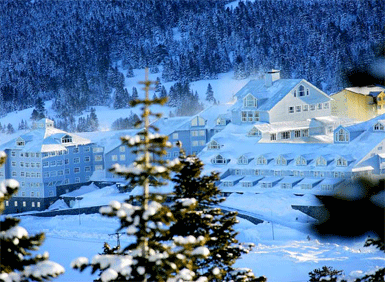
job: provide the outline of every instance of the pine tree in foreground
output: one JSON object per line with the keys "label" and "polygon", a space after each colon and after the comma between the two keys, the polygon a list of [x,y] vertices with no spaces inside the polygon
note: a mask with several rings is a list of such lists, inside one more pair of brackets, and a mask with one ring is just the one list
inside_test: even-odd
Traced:
{"label": "pine tree in foreground", "polygon": [[[137,135],[132,137],[128,136],[121,138],[123,144],[131,148],[133,153],[137,155],[137,159],[129,166],[122,166],[116,165],[110,170],[118,175],[125,177],[129,186],[134,187],[138,186],[143,188],[143,195],[132,197],[121,203],[114,201],[107,207],[101,208],[100,212],[104,215],[111,217],[118,218],[120,222],[120,227],[117,232],[124,231],[133,239],[131,243],[112,254],[95,255],[90,263],[86,257],[78,258],[72,262],[72,267],[82,270],[88,267],[92,267],[92,272],[101,271],[100,281],[208,281],[203,277],[195,275],[195,260],[207,256],[209,251],[204,245],[207,240],[202,236],[169,236],[169,225],[174,224],[175,219],[169,208],[164,205],[165,195],[149,194],[149,186],[156,187],[164,185],[165,180],[170,179],[170,173],[180,168],[179,160],[169,161],[162,160],[162,156],[166,154],[165,148],[172,146],[166,137],[149,131],[158,131],[155,127],[149,125],[149,116],[161,117],[151,112],[149,106],[159,104],[164,104],[167,99],[160,99],[150,100],[148,93],[151,83],[147,78],[147,71],[144,83],[147,97],[143,100],[135,100],[131,102],[131,106],[143,105],[141,119],[136,126],[145,128]],[[192,199],[182,199],[182,204],[186,212],[194,206],[196,201]],[[159,240],[168,236],[171,239],[166,242]]]}
{"label": "pine tree in foreground", "polygon": [[[172,180],[175,184],[174,188],[175,204],[172,209],[176,219],[176,223],[171,228],[171,234],[177,234],[181,236],[192,236],[196,237],[203,236],[209,238],[206,244],[210,252],[210,255],[197,261],[198,273],[212,281],[266,281],[266,278],[262,277],[256,278],[250,269],[237,269],[232,266],[241,255],[249,252],[253,244],[239,244],[235,238],[237,234],[234,229],[234,225],[238,222],[236,218],[236,212],[225,212],[215,206],[224,201],[224,199],[215,183],[219,178],[217,172],[202,176],[203,164],[201,160],[194,156],[186,157],[183,151],[179,159],[182,165],[182,169],[174,176]],[[196,200],[198,204],[194,210],[185,212],[178,201],[185,198],[192,198]]]}
{"label": "pine tree in foreground", "polygon": [[[44,240],[44,234],[40,233],[32,236],[28,234],[27,230],[19,225],[20,219],[9,217],[4,217],[0,222],[0,251],[1,255],[0,262],[0,281],[8,282],[17,281],[45,281],[64,273],[64,268],[60,265],[54,262],[48,260],[48,253],[32,255],[31,251],[36,251]],[[14,193],[18,190],[18,181],[12,180],[7,180],[0,184],[0,214],[5,210],[4,202],[10,199]],[[6,157],[4,152],[0,152],[0,167],[5,161]]]}

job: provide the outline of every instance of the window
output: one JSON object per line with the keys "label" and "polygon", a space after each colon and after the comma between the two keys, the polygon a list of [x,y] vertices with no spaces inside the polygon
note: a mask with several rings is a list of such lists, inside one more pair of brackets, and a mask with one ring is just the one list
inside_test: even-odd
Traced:
{"label": "window", "polygon": [[80,183],[80,178],[78,177],[75,178],[75,183]]}
{"label": "window", "polygon": [[271,135],[270,133],[270,140],[272,141],[277,140],[277,136],[276,133],[272,133]]}
{"label": "window", "polygon": [[322,110],[322,103],[318,103],[317,105],[317,109],[320,110]]}
{"label": "window", "polygon": [[57,176],[57,172],[55,171],[51,171],[50,173],[50,177],[56,177]]}
{"label": "window", "polygon": [[322,157],[320,157],[316,159],[316,166],[326,166],[326,160]]}
{"label": "window", "polygon": [[276,164],[279,165],[287,165],[287,161],[284,157],[280,156],[276,159]]}
{"label": "window", "polygon": [[12,157],[15,157],[16,156],[16,152],[14,151],[12,151],[11,154]]}
{"label": "window", "polygon": [[302,157],[298,157],[296,160],[296,165],[301,166],[307,165],[307,163],[306,159]]}
{"label": "window", "polygon": [[23,172],[20,172],[20,176],[23,177],[25,176],[25,172],[21,171]]}
{"label": "window", "polygon": [[35,167],[35,163],[31,163],[31,168],[34,168]]}
{"label": "window", "polygon": [[265,157],[261,156],[259,158],[258,156],[257,163],[259,165],[266,165],[267,163],[267,161]]}
{"label": "window", "polygon": [[302,108],[303,111],[308,111],[308,105],[303,105]]}
{"label": "window", "polygon": [[242,111],[241,114],[241,118],[242,122],[246,122],[259,121],[259,112],[257,111]]}
{"label": "window", "polygon": [[102,155],[96,155],[95,157],[95,161],[102,161]]}
{"label": "window", "polygon": [[304,86],[300,85],[302,86],[299,86],[298,90],[300,98],[302,96],[305,96],[305,90]]}
{"label": "window", "polygon": [[62,137],[62,143],[71,143],[72,141],[72,137],[68,135],[64,135],[66,136]]}
{"label": "window", "polygon": [[26,201],[24,201],[22,203],[24,208],[25,206],[26,208]]}
{"label": "window", "polygon": [[65,168],[65,174],[69,174],[70,172],[71,171],[67,168],[66,170]]}
{"label": "window", "polygon": [[117,161],[118,160],[118,156],[116,155],[112,155],[111,158],[112,161]]}
{"label": "window", "polygon": [[222,155],[217,155],[213,160],[212,158],[212,163],[217,164],[226,164],[226,159],[221,156]]}
{"label": "window", "polygon": [[14,167],[16,167],[16,162],[14,160],[12,163],[11,161],[11,166]]}
{"label": "window", "polygon": [[74,173],[79,173],[80,172],[80,168],[79,167],[75,167],[74,169]]}
{"label": "window", "polygon": [[261,131],[254,127],[249,131],[248,136],[260,136],[262,135]]}
{"label": "window", "polygon": [[126,157],[124,154],[121,154],[119,158],[121,162],[122,161],[125,161]]}
{"label": "window", "polygon": [[9,201],[5,201],[5,205],[8,206],[9,206]]}
{"label": "window", "polygon": [[293,95],[295,98],[297,95],[297,94],[296,90],[294,90]]}
{"label": "window", "polygon": [[250,182],[243,182],[242,185],[242,187],[252,187],[252,183]]}
{"label": "window", "polygon": [[348,142],[349,140],[349,135],[347,131],[341,128],[336,132],[335,137],[335,141],[338,142]]}
{"label": "window", "polygon": [[167,152],[166,157],[167,158],[171,158],[171,152]]}
{"label": "window", "polygon": [[329,102],[325,102],[323,107],[325,108],[323,109],[329,109]]}
{"label": "window", "polygon": [[15,171],[12,172],[12,177],[16,177],[17,176],[17,172]]}
{"label": "window", "polygon": [[73,149],[73,153],[75,154],[79,153],[79,149],[80,148],[76,147],[74,148]]}
{"label": "window", "polygon": [[87,166],[86,168],[85,166],[85,172],[90,172],[91,171],[91,167]]}
{"label": "window", "polygon": [[238,160],[238,164],[240,164],[244,165],[248,164],[248,160],[246,156],[241,156]]}
{"label": "window", "polygon": [[101,147],[94,147],[93,149],[93,153],[99,153],[103,152],[103,148]]}
{"label": "window", "polygon": [[309,135],[309,130],[308,129],[304,129],[300,132],[302,133],[302,137],[308,137]]}
{"label": "window", "polygon": [[209,143],[208,148],[209,149],[211,150],[216,149],[220,149],[220,147],[219,143],[213,140]]}
{"label": "window", "polygon": [[49,176],[49,172],[44,172],[43,175],[44,178],[48,178]]}
{"label": "window", "polygon": [[57,160],[56,163],[57,166],[59,166],[63,165],[63,161],[61,160]]}
{"label": "window", "polygon": [[195,137],[198,136],[198,131],[193,130],[192,132],[191,130],[191,136]]}
{"label": "window", "polygon": [[384,129],[384,125],[378,122],[378,124],[377,122],[374,126],[374,130],[377,131],[383,131]]}
{"label": "window", "polygon": [[301,106],[296,106],[296,112],[301,112]]}
{"label": "window", "polygon": [[17,146],[24,146],[25,144],[24,140],[17,140],[16,143]]}
{"label": "window", "polygon": [[74,158],[74,162],[75,164],[80,163],[80,158],[78,157],[76,158]]}
{"label": "window", "polygon": [[126,149],[125,146],[120,146],[119,149],[120,152],[125,152]]}
{"label": "window", "polygon": [[257,100],[253,95],[249,94],[243,99],[243,103],[244,107],[257,107]]}
{"label": "window", "polygon": [[172,136],[173,139],[178,139],[178,133],[173,133]]}
{"label": "window", "polygon": [[56,166],[56,161],[51,161],[50,164],[51,168],[52,167]]}
{"label": "window", "polygon": [[103,170],[103,165],[95,165],[95,171],[102,170]]}
{"label": "window", "polygon": [[301,131],[299,130],[295,130],[294,132],[295,138],[297,138],[301,137]]}
{"label": "window", "polygon": [[205,130],[200,130],[199,132],[199,136],[205,136],[206,134],[205,135]]}
{"label": "window", "polygon": [[336,162],[336,165],[339,166],[347,166],[347,161],[343,158],[338,158]]}
{"label": "window", "polygon": [[288,112],[290,113],[294,113],[294,107],[292,106],[288,108]]}
{"label": "window", "polygon": [[24,162],[20,162],[20,167],[24,167]]}
{"label": "window", "polygon": [[313,104],[311,105],[310,106],[310,111],[314,111],[315,109],[315,105]]}
{"label": "window", "polygon": [[64,171],[63,170],[59,170],[58,172],[57,170],[57,175],[59,176],[63,176],[64,175]]}
{"label": "window", "polygon": [[18,202],[16,200],[14,203],[15,208],[16,207],[18,206]]}
{"label": "window", "polygon": [[90,158],[91,157],[88,156],[84,157],[84,161],[87,162],[91,161],[90,160]]}
{"label": "window", "polygon": [[28,168],[30,165],[30,163],[25,163],[25,167]]}
{"label": "window", "polygon": [[35,207],[35,202],[32,202],[31,205],[33,207]]}
{"label": "window", "polygon": [[193,147],[198,146],[198,141],[192,141],[192,146],[195,146]]}
{"label": "window", "polygon": [[284,131],[286,132],[281,132],[281,139],[290,139],[290,131]]}
{"label": "window", "polygon": [[65,159],[65,164],[69,164],[69,159]]}
{"label": "window", "polygon": [[309,89],[306,89],[306,96],[309,96],[310,92]]}
{"label": "window", "polygon": [[199,146],[205,146],[206,143],[205,140],[199,140]]}

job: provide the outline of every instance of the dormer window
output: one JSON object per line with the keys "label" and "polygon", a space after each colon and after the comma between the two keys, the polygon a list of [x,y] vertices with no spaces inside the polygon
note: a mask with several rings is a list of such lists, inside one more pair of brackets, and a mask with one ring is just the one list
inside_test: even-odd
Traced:
{"label": "dormer window", "polygon": [[219,155],[218,155],[210,161],[214,164],[226,164],[227,162],[227,161],[223,156]]}
{"label": "dormer window", "polygon": [[336,161],[336,165],[339,166],[341,166],[346,167],[347,165],[347,160],[342,157],[339,157]]}
{"label": "dormer window", "polygon": [[265,157],[261,156],[257,158],[257,164],[260,165],[267,165],[267,161]]}
{"label": "dormer window", "polygon": [[305,158],[301,156],[297,157],[296,161],[296,165],[299,166],[303,166],[307,165],[307,162]]}
{"label": "dormer window", "polygon": [[342,128],[340,128],[340,130],[339,128],[335,134],[335,142],[349,142],[349,133],[346,129]]}
{"label": "dormer window", "polygon": [[73,136],[68,135],[64,135],[66,136],[62,137],[62,143],[72,143],[73,142],[72,137]]}
{"label": "dormer window", "polygon": [[257,107],[257,100],[253,95],[249,94],[244,98],[243,99],[243,106],[246,107]]}
{"label": "dormer window", "polygon": [[214,140],[212,140],[208,145],[208,149],[211,150],[216,150],[220,149],[220,144]]}
{"label": "dormer window", "polygon": [[384,125],[382,123],[378,122],[374,125],[373,130],[376,131],[384,131]]}
{"label": "dormer window", "polygon": [[226,120],[223,118],[218,118],[216,121],[216,125],[226,125]]}
{"label": "dormer window", "polygon": [[259,130],[255,127],[254,127],[249,131],[248,136],[262,136],[262,134],[260,130]]}
{"label": "dormer window", "polygon": [[25,142],[24,139],[20,138],[19,137],[16,141],[16,145],[19,146],[25,146]]}
{"label": "dormer window", "polygon": [[282,156],[278,156],[276,159],[276,164],[279,165],[287,165],[287,160]]}
{"label": "dormer window", "polygon": [[243,155],[239,157],[237,163],[241,165],[245,165],[250,164],[248,163],[252,160],[252,156],[251,158],[250,154],[245,154],[247,155]]}
{"label": "dormer window", "polygon": [[321,156],[317,158],[316,161],[316,166],[326,166],[326,160]]}

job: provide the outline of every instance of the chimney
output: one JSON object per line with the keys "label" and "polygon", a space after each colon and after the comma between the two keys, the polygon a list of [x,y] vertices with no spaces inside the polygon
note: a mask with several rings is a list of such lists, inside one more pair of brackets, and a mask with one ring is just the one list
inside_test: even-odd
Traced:
{"label": "chimney", "polygon": [[272,86],[274,81],[279,80],[280,78],[280,72],[279,70],[275,70],[273,69],[265,74],[265,86],[268,87]]}

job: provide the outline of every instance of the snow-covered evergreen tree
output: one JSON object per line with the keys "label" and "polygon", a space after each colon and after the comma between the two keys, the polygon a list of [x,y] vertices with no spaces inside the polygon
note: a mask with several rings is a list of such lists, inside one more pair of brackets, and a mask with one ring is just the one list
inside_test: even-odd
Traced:
{"label": "snow-covered evergreen tree", "polygon": [[216,100],[214,97],[214,92],[210,83],[209,83],[207,88],[206,95],[206,100],[215,104]]}
{"label": "snow-covered evergreen tree", "polygon": [[[0,251],[1,255],[0,262],[0,281],[8,282],[19,281],[45,281],[64,273],[64,268],[60,265],[47,259],[49,259],[48,253],[40,254],[32,254],[32,250],[35,253],[44,241],[44,233],[40,233],[32,236],[28,234],[27,230],[19,225],[21,219],[9,217],[2,217],[0,224]],[[9,200],[18,189],[19,185],[17,181],[11,179],[5,181],[0,184],[0,214],[4,211],[5,207],[4,203]],[[0,166],[4,164],[6,157],[5,152],[0,152]]]}
{"label": "snow-covered evergreen tree", "polygon": [[[169,208],[162,204],[165,199],[165,195],[149,194],[149,186],[155,187],[162,186],[165,180],[170,179],[171,172],[179,169],[180,165],[178,158],[172,161],[162,160],[162,156],[166,153],[165,149],[171,146],[166,137],[150,131],[158,131],[155,127],[149,125],[149,115],[160,117],[160,114],[153,114],[148,107],[155,104],[164,104],[166,99],[149,100],[148,91],[152,82],[148,80],[146,74],[146,80],[142,82],[145,86],[146,96],[145,100],[135,100],[131,102],[131,106],[143,105],[143,110],[138,127],[143,128],[138,135],[131,137],[122,137],[122,143],[131,148],[132,152],[138,156],[136,160],[128,166],[116,165],[110,170],[114,173],[125,177],[130,187],[143,187],[143,195],[128,198],[123,204],[116,201],[111,202],[109,206],[103,208],[99,211],[104,215],[120,219],[120,227],[117,232],[124,231],[135,239],[129,245],[122,247],[113,254],[106,254],[96,255],[89,263],[87,258],[79,258],[72,262],[72,267],[82,270],[90,266],[93,272],[101,269],[100,281],[208,281],[195,275],[196,259],[208,256],[208,250],[204,245],[207,239],[203,236],[169,236],[170,240],[166,242],[159,240],[169,235],[169,230],[167,226],[174,223],[174,217]],[[180,199],[181,204],[186,212],[196,204],[195,199]]]}
{"label": "snow-covered evergreen tree", "polygon": [[[237,221],[235,212],[224,212],[219,208],[214,206],[224,201],[219,189],[214,183],[219,179],[217,172],[202,176],[203,164],[201,160],[194,156],[185,156],[184,151],[179,158],[183,168],[174,176],[172,180],[175,184],[174,189],[174,195],[177,203],[171,207],[176,219],[176,223],[171,228],[171,234],[176,234],[182,236],[192,236],[196,237],[200,236],[209,237],[206,245],[210,251],[210,256],[198,260],[198,273],[206,277],[211,281],[266,281],[266,278],[262,277],[256,278],[250,269],[237,269],[232,266],[242,254],[248,253],[253,244],[240,244],[235,238],[237,234],[233,228]],[[178,201],[185,198],[192,198],[196,200],[198,204],[193,211],[180,213],[181,207]]]}

